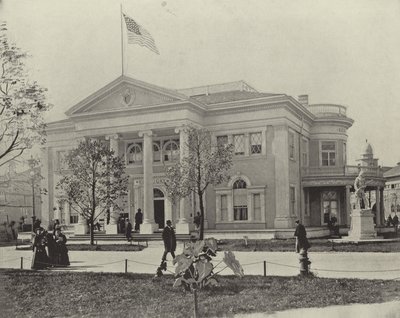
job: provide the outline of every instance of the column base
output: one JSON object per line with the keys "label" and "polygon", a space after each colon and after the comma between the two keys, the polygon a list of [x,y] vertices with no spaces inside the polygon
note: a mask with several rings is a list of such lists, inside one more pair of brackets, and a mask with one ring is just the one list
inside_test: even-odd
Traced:
{"label": "column base", "polygon": [[144,223],[140,225],[140,234],[153,234],[158,227],[158,225],[157,224],[153,222],[148,222],[150,223]]}
{"label": "column base", "polygon": [[87,234],[88,226],[84,224],[75,224],[74,227],[74,234],[83,235]]}
{"label": "column base", "polygon": [[294,225],[295,217],[291,217],[287,216],[289,217],[276,217],[274,220],[274,228],[281,229],[295,228],[294,227]]}
{"label": "column base", "polygon": [[118,234],[118,228],[117,224],[113,224],[109,223],[111,224],[105,224],[104,227],[106,234]]}
{"label": "column base", "polygon": [[180,223],[180,222],[175,225],[176,234],[190,234],[190,224],[186,222],[187,223]]}

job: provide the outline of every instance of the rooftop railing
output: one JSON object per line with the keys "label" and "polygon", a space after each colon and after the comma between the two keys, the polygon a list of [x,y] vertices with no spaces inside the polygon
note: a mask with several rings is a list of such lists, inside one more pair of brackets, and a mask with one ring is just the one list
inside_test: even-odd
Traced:
{"label": "rooftop railing", "polygon": [[[345,165],[347,166],[335,167],[302,167],[302,173],[304,177],[311,176],[309,177],[316,176],[357,176],[359,172],[360,168],[359,166],[351,166]],[[383,173],[380,167],[361,167],[362,170],[365,171],[365,176],[374,177],[383,177]]]}
{"label": "rooftop railing", "polygon": [[332,104],[313,104],[308,106],[309,111],[318,117],[330,117],[334,116],[339,117],[346,117],[347,107],[342,105]]}

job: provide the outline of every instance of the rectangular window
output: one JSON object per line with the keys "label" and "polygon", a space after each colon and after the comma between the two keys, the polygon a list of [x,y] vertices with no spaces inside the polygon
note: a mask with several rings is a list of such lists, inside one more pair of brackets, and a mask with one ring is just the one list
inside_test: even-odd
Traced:
{"label": "rectangular window", "polygon": [[224,135],[222,136],[217,136],[217,146],[219,146],[228,144],[228,136]]}
{"label": "rectangular window", "polygon": [[289,158],[291,159],[295,159],[295,136],[293,132],[289,132]]}
{"label": "rectangular window", "polygon": [[306,167],[307,165],[308,167],[308,140],[304,139],[302,141],[302,166]]}
{"label": "rectangular window", "polygon": [[234,220],[246,220],[248,219],[247,210],[247,206],[234,206]]}
{"label": "rectangular window", "polygon": [[322,193],[323,218],[323,223],[326,224],[331,220],[334,219],[337,223],[338,219],[338,197],[337,192],[333,191],[326,191]]}
{"label": "rectangular window", "polygon": [[262,138],[261,133],[254,133],[250,134],[250,143],[251,147],[250,152],[252,154],[261,154],[262,150]]}
{"label": "rectangular window", "polygon": [[335,166],[336,164],[336,142],[332,141],[325,141],[321,142],[321,165],[324,166]]}
{"label": "rectangular window", "polygon": [[260,194],[254,194],[253,199],[254,217],[255,220],[261,220],[261,205]]}
{"label": "rectangular window", "polygon": [[290,213],[291,215],[295,215],[295,206],[296,202],[295,191],[295,187],[290,187]]}
{"label": "rectangular window", "polygon": [[228,220],[227,202],[227,195],[221,195],[221,220]]}
{"label": "rectangular window", "polygon": [[237,155],[244,155],[245,146],[244,143],[244,135],[242,134],[240,135],[235,135],[233,136],[234,142],[234,154]]}
{"label": "rectangular window", "polygon": [[73,224],[77,224],[78,222],[78,215],[70,215],[70,223]]}

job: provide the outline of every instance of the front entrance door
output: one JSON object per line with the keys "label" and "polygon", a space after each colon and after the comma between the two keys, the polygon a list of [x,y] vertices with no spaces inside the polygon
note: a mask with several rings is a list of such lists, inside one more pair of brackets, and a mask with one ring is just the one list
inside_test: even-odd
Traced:
{"label": "front entrance door", "polygon": [[154,200],[154,219],[156,224],[158,224],[158,228],[160,229],[164,228],[165,222],[165,216],[164,199],[164,195],[162,191],[156,188],[155,188],[153,192]]}

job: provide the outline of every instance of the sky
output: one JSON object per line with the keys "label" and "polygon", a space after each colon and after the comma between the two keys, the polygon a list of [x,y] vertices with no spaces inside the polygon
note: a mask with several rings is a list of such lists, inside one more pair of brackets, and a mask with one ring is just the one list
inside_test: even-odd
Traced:
{"label": "sky", "polygon": [[32,78],[48,89],[48,99],[54,106],[46,117],[47,122],[66,118],[64,112],[81,100],[121,75],[121,36],[120,3],[124,12],[131,17],[152,35],[161,55],[155,54],[146,48],[135,45],[123,45],[125,74],[146,82],[173,89],[243,80],[261,92],[282,93],[294,96],[308,94],[310,103],[332,103],[348,106],[347,115],[356,121],[348,131],[348,164],[355,164],[365,146],[366,139],[370,142],[381,166],[394,166],[400,159],[400,0],[190,0],[125,0],[120,2],[113,0],[0,0],[0,21],[7,21],[9,38],[31,55],[26,65]]}

